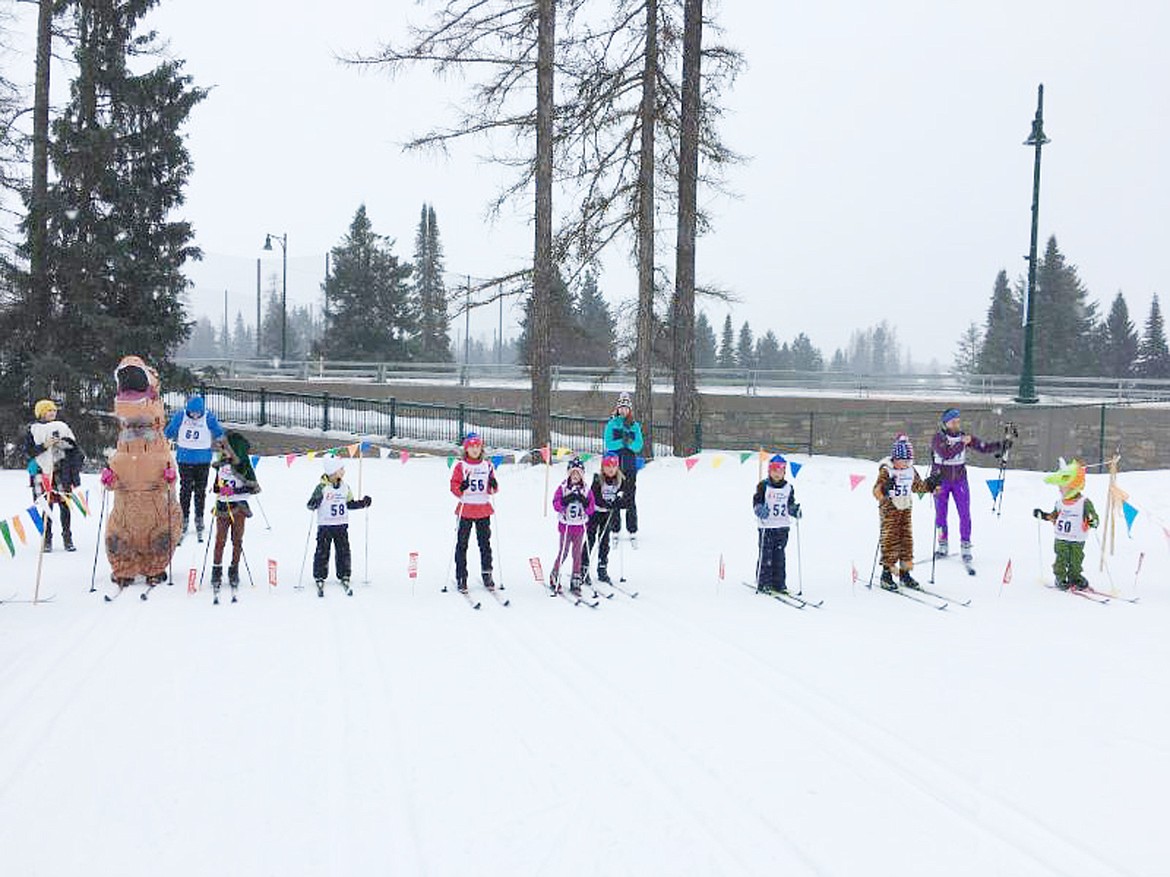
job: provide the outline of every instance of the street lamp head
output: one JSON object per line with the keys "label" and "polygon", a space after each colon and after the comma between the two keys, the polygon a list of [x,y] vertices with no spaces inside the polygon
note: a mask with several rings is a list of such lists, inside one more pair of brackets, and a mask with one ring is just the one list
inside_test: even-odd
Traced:
{"label": "street lamp head", "polygon": [[268,251],[272,250],[271,234],[266,234],[265,244],[264,242],[263,250]]}

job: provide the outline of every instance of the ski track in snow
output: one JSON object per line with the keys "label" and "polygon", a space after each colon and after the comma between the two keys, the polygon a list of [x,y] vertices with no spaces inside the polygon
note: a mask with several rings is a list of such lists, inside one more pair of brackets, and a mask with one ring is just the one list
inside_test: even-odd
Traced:
{"label": "ski track in snow", "polygon": [[[438,587],[452,548],[446,466],[440,460],[366,466],[367,489],[384,509],[398,494],[412,497],[412,512],[374,519],[370,586],[363,586],[365,526],[350,527],[357,585],[351,598],[331,579],[324,598],[290,587],[305,556],[303,502],[319,468],[305,461],[261,467],[271,532],[254,516],[245,545],[257,586],[245,576],[238,604],[211,605],[210,587],[186,595],[186,568],[202,569],[209,543],[180,546],[174,562],[179,585],[157,588],[146,604],[128,593],[111,605],[87,592],[90,558],[53,554],[45,563],[54,604],[4,606],[0,623],[0,808],[5,870],[23,874],[274,874],[739,875],[1158,876],[1153,789],[1170,779],[1170,751],[1156,735],[1169,710],[1164,695],[1165,554],[1149,550],[1142,604],[1099,608],[1037,588],[1029,580],[1048,562],[1029,525],[998,524],[976,506],[977,558],[986,571],[1014,556],[1019,580],[999,601],[996,577],[940,568],[939,590],[975,601],[962,614],[934,613],[849,584],[837,534],[856,527],[855,557],[867,565],[872,554],[873,505],[846,487],[859,462],[815,459],[802,472],[804,594],[827,604],[800,612],[733,584],[754,566],[754,530],[747,502],[755,472],[654,463],[638,482],[645,537],[637,552],[617,545],[609,567],[642,596],[605,599],[596,612],[551,599],[528,576],[527,557],[551,561],[556,524],[534,510],[543,500],[543,470],[519,467],[502,472],[494,540],[507,609],[476,588],[480,612]],[[704,500],[693,538],[674,539],[660,523],[674,519],[680,479]],[[1022,472],[1004,508],[1046,504]],[[264,558],[278,557],[285,585],[269,594]],[[420,551],[419,581],[405,579],[405,554]],[[729,584],[707,576],[726,553]],[[798,571],[790,543],[790,585]]]}

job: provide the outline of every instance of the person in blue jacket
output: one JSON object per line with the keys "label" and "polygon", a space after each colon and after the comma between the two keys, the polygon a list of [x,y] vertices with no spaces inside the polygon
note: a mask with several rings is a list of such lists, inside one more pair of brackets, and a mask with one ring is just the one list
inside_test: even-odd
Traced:
{"label": "person in blue jacket", "polygon": [[213,456],[213,443],[223,437],[225,432],[213,413],[206,411],[204,398],[197,394],[189,397],[183,410],[175,413],[164,429],[165,436],[176,443],[176,454],[180,479],[180,507],[182,511],[182,534],[187,532],[191,500],[194,499],[195,523],[198,541],[203,542],[205,499],[210,466]]}
{"label": "person in blue jacket", "polygon": [[[638,458],[643,448],[643,436],[641,424],[634,419],[630,397],[627,392],[621,392],[611,417],[605,426],[604,437],[605,451],[617,454],[623,478],[625,521],[632,543],[636,544],[636,534],[638,530],[638,520],[635,502],[636,480],[638,469]],[[611,528],[615,535],[621,531],[621,510],[615,510]]]}

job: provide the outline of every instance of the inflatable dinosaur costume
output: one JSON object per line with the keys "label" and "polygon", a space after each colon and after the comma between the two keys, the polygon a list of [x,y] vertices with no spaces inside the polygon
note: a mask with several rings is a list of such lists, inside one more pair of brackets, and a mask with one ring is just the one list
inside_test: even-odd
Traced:
{"label": "inflatable dinosaur costume", "polygon": [[169,445],[163,433],[165,414],[160,396],[158,374],[137,356],[126,356],[115,370],[117,389],[114,408],[120,427],[116,450],[102,476],[102,483],[113,490],[114,498],[106,532],[106,547],[114,581],[121,586],[128,584],[138,575],[144,575],[149,585],[166,580],[168,564],[181,535],[182,522],[175,489],[176,468]]}

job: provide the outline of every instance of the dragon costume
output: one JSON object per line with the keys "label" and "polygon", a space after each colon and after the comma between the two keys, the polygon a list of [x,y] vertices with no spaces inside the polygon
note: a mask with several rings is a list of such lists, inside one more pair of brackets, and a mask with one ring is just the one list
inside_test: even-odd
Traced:
{"label": "dragon costume", "polygon": [[116,450],[102,476],[102,482],[113,491],[113,504],[106,531],[106,549],[114,581],[123,586],[141,574],[152,584],[165,580],[167,568],[180,537],[182,524],[175,487],[176,467],[169,445],[163,433],[165,414],[160,396],[157,372],[136,355],[123,358],[115,371],[117,390],[114,408],[120,426]]}

